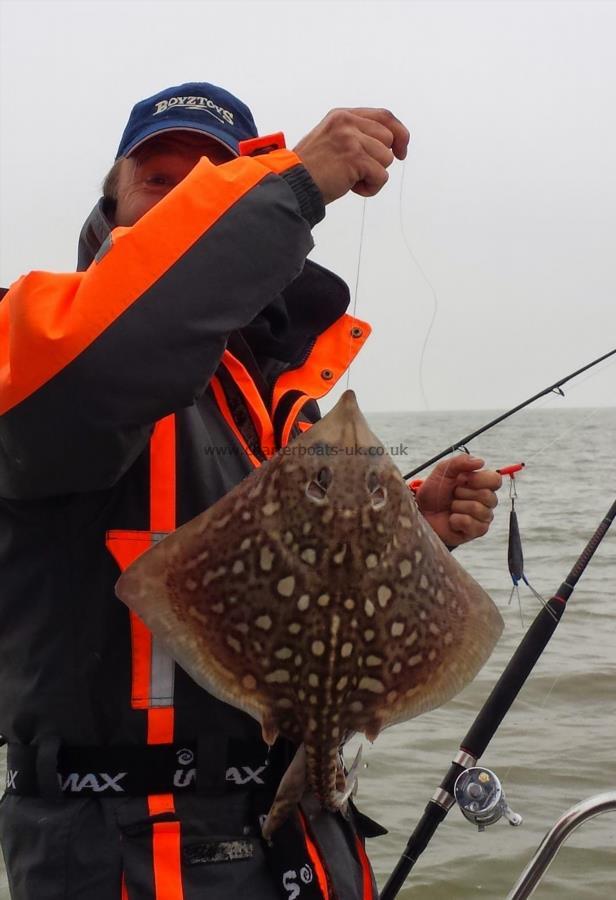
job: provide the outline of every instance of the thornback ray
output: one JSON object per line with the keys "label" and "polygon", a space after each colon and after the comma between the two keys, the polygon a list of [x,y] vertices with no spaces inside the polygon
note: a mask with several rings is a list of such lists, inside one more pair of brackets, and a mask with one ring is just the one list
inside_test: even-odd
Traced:
{"label": "thornback ray", "polygon": [[384,728],[440,706],[460,691],[484,665],[502,631],[503,621],[491,599],[447,550],[419,512],[408,486],[359,410],[353,391],[347,391],[329,414],[239,484],[212,507],[159,542],[126,570],[116,585],[117,595],[140,616],[192,679],[216,697],[247,712],[261,723],[264,740],[271,745],[279,734],[305,748],[307,784],[324,808],[339,809],[342,797],[336,786],[339,747],[356,731],[373,741]]}

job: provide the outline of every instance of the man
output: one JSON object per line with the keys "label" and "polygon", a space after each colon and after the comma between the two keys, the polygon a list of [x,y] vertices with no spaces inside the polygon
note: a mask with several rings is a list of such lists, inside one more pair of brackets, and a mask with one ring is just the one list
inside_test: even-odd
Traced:
{"label": "man", "polygon": [[[373,893],[372,876],[359,835],[379,830],[357,812],[348,820],[324,812],[309,820],[302,811],[276,834],[271,848],[259,839],[259,818],[267,808],[291,750],[280,741],[268,756],[256,722],[198,688],[113,594],[119,572],[160,537],[201,512],[318,416],[316,402],[337,381],[368,335],[369,326],[346,315],[348,289],[337,277],[305,259],[312,246],[310,230],[324,215],[324,206],[350,191],[372,197],[386,183],[389,164],[405,155],[409,132],[389,111],[365,109],[333,111],[290,152],[277,134],[260,140],[250,110],[235,97],[211,84],[193,83],[167,89],[133,108],[101,200],[82,229],[77,274],[31,273],[14,284],[0,305],[3,362],[0,390],[0,553],[2,561],[0,729],[9,741],[7,791],[1,807],[0,833],[13,900],[113,900],[184,900],[238,897],[364,898]],[[421,508],[441,538],[451,547],[488,531],[500,477],[480,470],[481,461],[462,456],[436,469],[417,495]]]}

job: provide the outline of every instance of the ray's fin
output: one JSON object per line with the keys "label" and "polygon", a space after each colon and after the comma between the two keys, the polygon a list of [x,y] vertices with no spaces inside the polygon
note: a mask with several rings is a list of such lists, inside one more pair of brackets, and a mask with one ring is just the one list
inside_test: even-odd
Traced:
{"label": "ray's fin", "polygon": [[358,785],[358,774],[363,752],[363,745],[360,745],[353,762],[345,778],[345,783],[344,790],[340,797],[340,801],[341,807],[346,805],[347,801],[356,794]]}

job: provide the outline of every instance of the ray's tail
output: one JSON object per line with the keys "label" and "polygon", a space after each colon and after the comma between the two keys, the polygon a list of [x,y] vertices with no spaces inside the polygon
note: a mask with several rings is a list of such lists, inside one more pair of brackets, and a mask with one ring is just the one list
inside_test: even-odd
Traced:
{"label": "ray's tail", "polygon": [[305,736],[306,760],[306,774],[307,786],[314,794],[322,807],[335,813],[340,807],[345,783],[340,784],[338,778],[338,752],[337,741],[314,743],[314,734]]}

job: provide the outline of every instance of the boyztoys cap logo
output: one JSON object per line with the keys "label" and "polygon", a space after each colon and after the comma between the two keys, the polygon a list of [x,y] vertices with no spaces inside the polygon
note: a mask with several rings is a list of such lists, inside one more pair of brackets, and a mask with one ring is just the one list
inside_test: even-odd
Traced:
{"label": "boyztoys cap logo", "polygon": [[207,112],[223,123],[234,126],[234,114],[230,111],[218,105],[208,97],[198,96],[177,96],[160,101],[155,104],[154,116],[177,107],[191,108]]}

